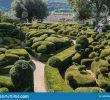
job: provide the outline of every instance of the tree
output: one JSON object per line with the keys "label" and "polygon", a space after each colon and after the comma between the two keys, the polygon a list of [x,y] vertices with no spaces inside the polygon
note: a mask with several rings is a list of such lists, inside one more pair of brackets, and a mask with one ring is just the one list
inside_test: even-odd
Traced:
{"label": "tree", "polygon": [[42,20],[43,19],[46,17],[47,17],[48,13],[48,11],[47,5],[44,1],[40,0],[13,0],[12,4],[12,8],[16,17],[21,18],[26,17],[25,20],[27,18],[29,22],[32,22],[32,18],[35,17],[38,19]]}
{"label": "tree", "polygon": [[107,16],[108,13],[105,12],[109,11],[110,13],[110,8],[109,4],[110,6],[110,1],[108,0],[69,0],[69,1],[73,6],[74,10],[78,13],[76,14],[79,14],[79,19],[83,19],[91,17],[95,17],[96,21],[96,25],[99,21],[102,14],[104,16],[102,17]]}
{"label": "tree", "polygon": [[91,16],[91,7],[88,0],[69,0],[70,4],[72,5],[73,9],[76,14],[76,18],[80,20],[84,20],[90,18]]}
{"label": "tree", "polygon": [[[109,5],[107,4],[110,4],[110,1],[108,0],[90,0],[91,5],[95,14],[96,22],[98,23],[100,19],[101,14],[102,12],[104,16],[104,13],[103,12],[107,11],[108,8],[109,10]],[[106,15],[105,14],[105,16],[106,16]]]}

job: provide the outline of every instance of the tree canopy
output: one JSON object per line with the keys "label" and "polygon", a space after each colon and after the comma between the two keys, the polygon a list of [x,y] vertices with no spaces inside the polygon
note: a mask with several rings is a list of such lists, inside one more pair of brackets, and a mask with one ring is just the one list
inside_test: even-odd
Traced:
{"label": "tree canopy", "polygon": [[82,20],[87,19],[91,17],[91,7],[88,1],[86,0],[69,0],[69,1],[73,7],[74,12],[76,16],[74,17],[77,19]]}
{"label": "tree canopy", "polygon": [[100,16],[101,18],[101,15],[105,16],[110,13],[110,8],[109,4],[110,6],[110,1],[108,0],[69,0],[69,1],[72,5],[74,10],[76,10],[74,11],[78,13],[75,13],[79,15],[79,17],[76,17],[81,20],[91,17],[95,17],[95,18],[98,23]]}
{"label": "tree canopy", "polygon": [[41,19],[41,20],[45,18],[46,16],[47,18],[48,12],[47,4],[42,0],[13,0],[12,4],[12,8],[15,16],[19,18],[26,18],[30,21],[28,22],[31,22],[33,17],[36,17],[36,19]]}

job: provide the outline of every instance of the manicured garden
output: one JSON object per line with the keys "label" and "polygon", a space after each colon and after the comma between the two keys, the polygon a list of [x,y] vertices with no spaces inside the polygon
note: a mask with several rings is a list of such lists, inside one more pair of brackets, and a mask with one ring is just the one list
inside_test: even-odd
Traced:
{"label": "manicured garden", "polygon": [[52,92],[109,92],[110,90],[110,39],[110,33],[109,29],[105,28],[103,34],[100,34],[94,31],[92,26],[88,26],[80,24],[57,23],[50,24],[50,23],[27,24],[19,24],[15,25],[7,23],[0,23],[0,92],[33,92],[34,90],[34,82],[33,78],[34,68],[32,60],[32,57],[34,57],[38,60],[42,62],[45,62],[45,82],[47,91]]}

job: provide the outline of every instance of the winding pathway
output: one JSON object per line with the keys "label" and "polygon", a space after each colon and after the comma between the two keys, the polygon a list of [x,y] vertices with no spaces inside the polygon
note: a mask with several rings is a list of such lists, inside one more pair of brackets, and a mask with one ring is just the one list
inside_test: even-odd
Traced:
{"label": "winding pathway", "polygon": [[32,61],[33,62],[35,66],[34,77],[34,92],[46,92],[45,80],[44,76],[44,72],[45,64],[39,61],[35,58],[33,56]]}

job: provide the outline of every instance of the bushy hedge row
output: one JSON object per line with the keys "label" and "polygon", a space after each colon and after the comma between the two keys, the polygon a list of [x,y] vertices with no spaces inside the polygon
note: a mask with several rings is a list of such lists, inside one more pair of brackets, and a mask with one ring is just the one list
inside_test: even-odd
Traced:
{"label": "bushy hedge row", "polygon": [[51,91],[56,92],[70,92],[75,91],[67,85],[62,77],[60,73],[61,70],[63,70],[68,66],[69,66],[70,63],[68,62],[71,58],[73,54],[74,56],[75,50],[74,52],[74,47],[71,47],[65,50],[60,53],[59,53],[53,57],[49,59],[47,65],[46,63],[45,72],[45,78],[46,82],[47,90],[53,92]]}
{"label": "bushy hedge row", "polygon": [[5,37],[9,36],[10,37],[14,37],[18,38],[23,39],[23,34],[19,32],[21,31],[14,25],[10,23],[0,23],[0,37]]}

